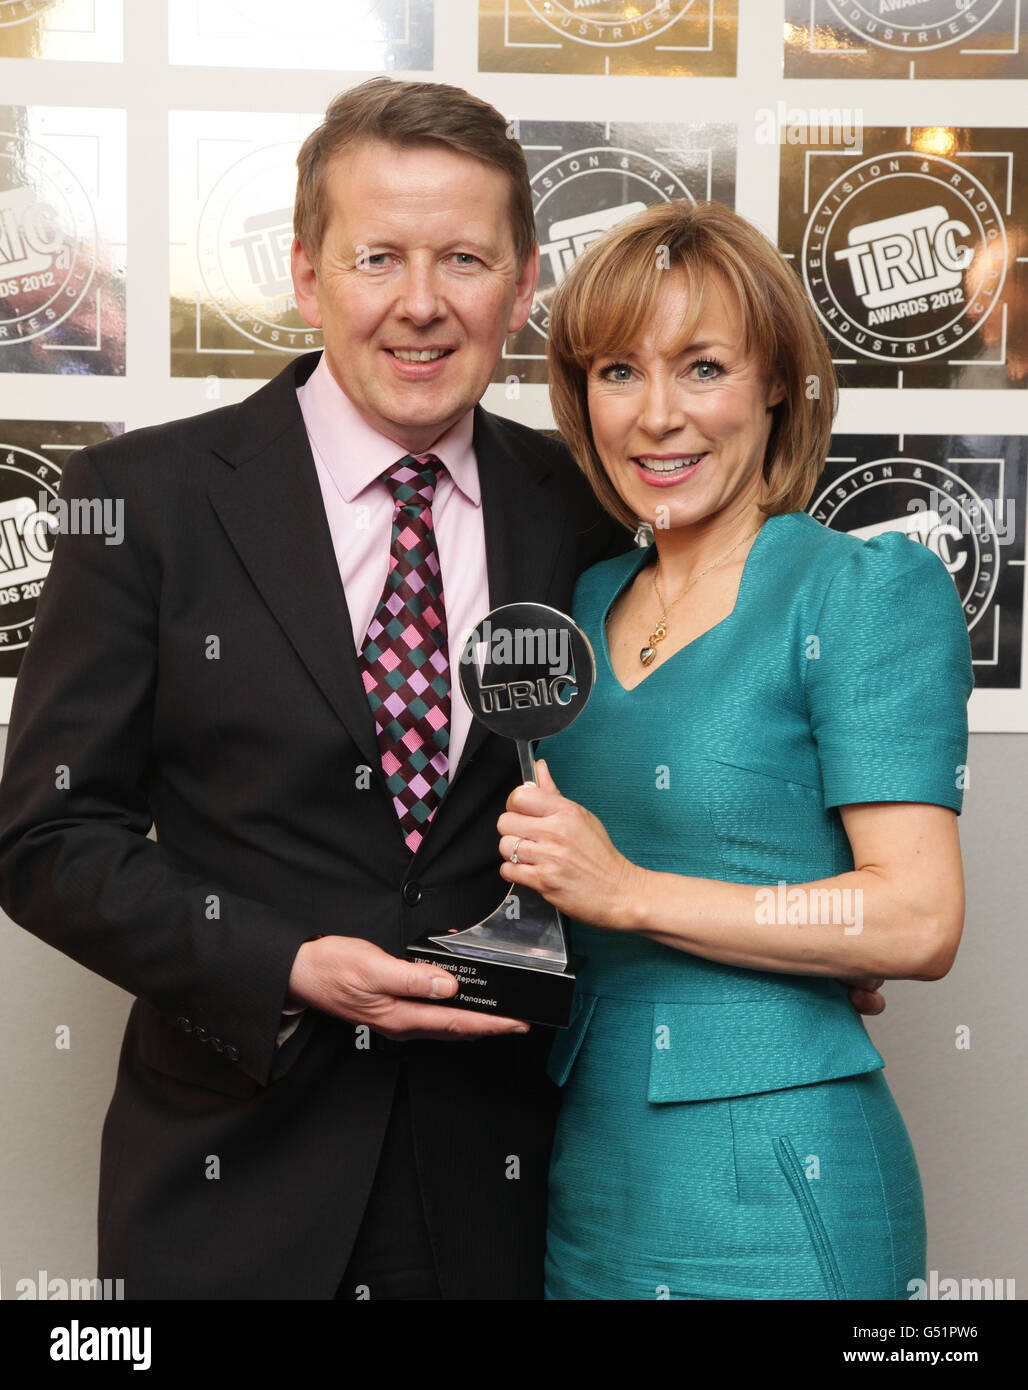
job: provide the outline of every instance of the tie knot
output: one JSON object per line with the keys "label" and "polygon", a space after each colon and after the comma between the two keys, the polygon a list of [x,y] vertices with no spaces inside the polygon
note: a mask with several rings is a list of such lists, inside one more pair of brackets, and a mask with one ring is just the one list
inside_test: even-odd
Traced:
{"label": "tie knot", "polygon": [[421,455],[406,455],[379,475],[389,488],[396,505],[430,506],[444,465],[434,454],[429,453]]}

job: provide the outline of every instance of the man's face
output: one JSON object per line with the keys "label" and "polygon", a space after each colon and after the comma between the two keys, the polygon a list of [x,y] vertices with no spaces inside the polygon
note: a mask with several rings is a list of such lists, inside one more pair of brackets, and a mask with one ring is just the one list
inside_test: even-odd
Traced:
{"label": "man's face", "polygon": [[[510,184],[503,172],[477,159],[431,145],[406,148],[368,140],[343,150],[328,166],[326,189],[329,211],[318,272],[297,239],[292,246],[292,266],[297,302],[305,321],[323,330],[327,365],[338,383],[371,426],[410,452],[424,452],[483,396],[506,336],[526,324],[538,276],[538,250],[518,269],[510,220]],[[410,360],[430,351],[433,360]]]}

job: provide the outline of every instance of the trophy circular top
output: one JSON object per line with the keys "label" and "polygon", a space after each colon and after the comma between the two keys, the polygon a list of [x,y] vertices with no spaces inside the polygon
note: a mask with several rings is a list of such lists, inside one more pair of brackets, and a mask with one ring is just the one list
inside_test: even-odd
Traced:
{"label": "trophy circular top", "polygon": [[595,679],[595,658],[589,639],[567,614],[546,605],[530,602],[508,604],[494,609],[475,625],[462,643],[459,676],[462,695],[472,712],[492,733],[527,743],[554,735],[570,725],[586,705]]}

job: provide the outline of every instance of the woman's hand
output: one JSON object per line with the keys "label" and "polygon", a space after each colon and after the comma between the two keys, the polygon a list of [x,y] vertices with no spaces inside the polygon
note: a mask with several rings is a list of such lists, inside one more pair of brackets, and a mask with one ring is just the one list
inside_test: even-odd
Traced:
{"label": "woman's hand", "polygon": [[[613,845],[600,821],[582,806],[562,796],[552,779],[544,760],[536,762],[538,786],[525,783],[514,789],[496,825],[500,834],[501,876],[509,882],[533,888],[562,912],[586,924],[613,929],[629,929],[643,899],[644,870],[624,857]],[[510,863],[516,845],[518,863]]]}

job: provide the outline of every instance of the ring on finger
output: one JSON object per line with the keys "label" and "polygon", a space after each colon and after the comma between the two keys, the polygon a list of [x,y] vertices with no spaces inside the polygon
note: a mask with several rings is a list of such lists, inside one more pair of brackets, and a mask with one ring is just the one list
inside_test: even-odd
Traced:
{"label": "ring on finger", "polygon": [[514,865],[519,864],[518,855],[518,849],[523,837],[517,837],[515,843],[509,862]]}

